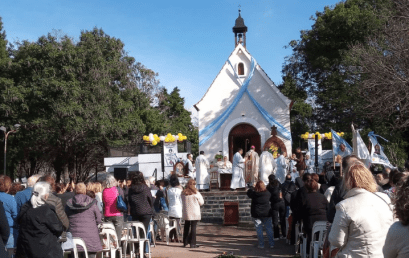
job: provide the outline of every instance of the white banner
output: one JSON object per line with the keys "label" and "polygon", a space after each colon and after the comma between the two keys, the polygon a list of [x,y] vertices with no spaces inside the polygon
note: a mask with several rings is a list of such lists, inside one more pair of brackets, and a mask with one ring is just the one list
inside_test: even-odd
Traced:
{"label": "white banner", "polygon": [[[308,139],[308,146],[310,157],[310,158],[312,161],[314,167],[315,169],[315,139]],[[318,140],[318,164],[319,170],[322,170],[324,165],[322,159],[322,149],[321,140]]]}
{"label": "white banner", "polygon": [[177,163],[179,159],[177,155],[178,153],[177,143],[176,141],[174,142],[164,143],[164,153],[165,167],[172,167]]}

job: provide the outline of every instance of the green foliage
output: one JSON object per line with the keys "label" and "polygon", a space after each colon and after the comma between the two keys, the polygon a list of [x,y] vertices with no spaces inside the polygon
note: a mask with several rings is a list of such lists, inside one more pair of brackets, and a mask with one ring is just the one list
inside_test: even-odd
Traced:
{"label": "green foliage", "polygon": [[159,104],[158,108],[163,116],[164,120],[160,122],[164,125],[162,133],[167,133],[176,134],[181,133],[187,136],[187,140],[191,142],[192,146],[192,154],[197,157],[199,149],[198,140],[198,129],[193,126],[191,119],[191,112],[184,108],[184,99],[180,95],[180,91],[176,86],[169,95],[165,87],[162,91],[163,100]]}
{"label": "green foliage", "polygon": [[184,109],[184,100],[179,94],[179,89],[175,88],[171,93],[159,94],[161,89],[159,85],[158,74],[142,65],[126,54],[122,41],[108,35],[100,28],[81,32],[79,42],[74,42],[69,36],[49,34],[41,37],[35,42],[24,41],[16,43],[15,48],[7,49],[7,43],[0,19],[0,89],[2,93],[0,100],[0,125],[4,125],[8,128],[15,123],[22,124],[21,130],[9,138],[9,147],[7,163],[7,171],[12,176],[31,175],[40,172],[55,173],[58,181],[65,170],[76,175],[78,180],[84,180],[91,171],[102,169],[103,159],[108,153],[108,146],[136,146],[142,142],[142,135],[149,133],[183,133],[192,143],[194,152],[198,152],[198,130],[191,124],[190,113]]}
{"label": "green foliage", "polygon": [[[364,128],[361,134],[365,141],[367,133],[372,130],[392,141],[383,145],[393,164],[402,165],[403,161],[407,156],[409,137],[407,130],[393,130],[391,123],[391,118],[369,119],[364,108],[368,103],[361,94],[362,82],[366,79],[365,75],[358,77],[352,77],[350,72],[358,69],[361,59],[356,59],[351,62],[352,45],[368,45],[374,35],[378,35],[383,29],[388,17],[394,10],[390,0],[345,0],[332,7],[327,7],[321,12],[317,12],[313,18],[314,24],[310,30],[301,31],[300,39],[291,41],[289,47],[293,49],[293,54],[287,58],[282,72],[286,76],[284,80],[291,82],[286,87],[293,89],[292,91],[282,89],[283,93],[289,95],[294,95],[293,91],[302,88],[308,93],[308,99],[314,108],[308,124],[314,126],[313,130],[323,132],[332,129],[346,133],[345,139],[351,140],[350,127],[353,122],[356,128]],[[300,119],[292,118],[292,132],[303,126]],[[308,110],[303,107],[298,108],[294,104],[293,111]],[[308,113],[304,114],[300,113],[298,117],[305,117]],[[374,76],[380,80],[385,79]],[[302,95],[301,90],[298,94]]]}
{"label": "green foliage", "polygon": [[384,22],[377,14],[383,12],[391,3],[387,0],[348,0],[337,4],[332,8],[326,7],[323,12],[317,12],[313,20],[314,24],[310,30],[301,31],[300,40],[290,42],[290,46],[293,50],[293,54],[287,58],[283,71],[284,75],[291,74],[299,86],[305,88],[314,102],[314,111],[313,118],[319,129],[332,128],[339,131],[347,131],[351,123],[365,123],[361,118],[362,103],[358,93],[357,85],[348,80],[345,61],[350,45],[359,42],[365,42],[366,38],[377,31]]}
{"label": "green foliage", "polygon": [[308,95],[305,89],[297,85],[290,73],[283,78],[283,83],[280,85],[278,87],[283,94],[293,101],[293,105],[290,112],[291,126],[291,130],[293,142],[293,148],[299,147],[299,144],[301,140],[300,135],[310,130],[309,125],[312,114],[312,108],[310,104],[306,102],[308,97]]}

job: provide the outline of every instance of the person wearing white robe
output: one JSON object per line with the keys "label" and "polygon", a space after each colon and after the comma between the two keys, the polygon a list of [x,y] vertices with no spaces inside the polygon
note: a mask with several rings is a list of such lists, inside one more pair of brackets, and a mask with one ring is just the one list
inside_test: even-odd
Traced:
{"label": "person wearing white robe", "polygon": [[204,155],[204,151],[200,151],[200,155],[196,158],[195,164],[196,168],[196,175],[197,189],[200,190],[205,190],[209,189],[209,185],[210,179],[208,171],[209,166],[210,166],[209,162],[205,156]]}
{"label": "person wearing white robe", "polygon": [[186,163],[188,171],[186,172],[188,172],[187,176],[193,178],[191,179],[196,179],[196,175],[195,170],[192,163],[193,159],[192,154],[188,154],[187,157]]}
{"label": "person wearing white robe", "polygon": [[245,187],[244,170],[244,166],[246,159],[242,158],[243,151],[240,147],[233,157],[233,168],[232,172],[231,189],[233,191],[237,188],[243,188]]}
{"label": "person wearing white robe", "polygon": [[305,160],[307,174],[308,173],[310,174],[315,173],[314,167],[314,163],[313,160],[311,160],[309,155],[307,153]]}
{"label": "person wearing white robe", "polygon": [[287,154],[285,151],[283,154],[278,157],[276,161],[277,165],[276,179],[282,184],[283,182],[284,184],[286,173],[286,168],[287,166],[285,158]]}
{"label": "person wearing white robe", "polygon": [[297,167],[296,154],[293,154],[291,159],[290,160],[290,174],[292,178],[292,181],[295,182],[295,179],[299,177],[299,172],[297,171]]}
{"label": "person wearing white robe", "polygon": [[272,154],[271,153],[267,151],[263,151],[261,155],[260,156],[260,168],[259,179],[265,183],[265,185],[268,185],[269,181],[268,177],[272,174],[275,174],[277,169],[277,165]]}

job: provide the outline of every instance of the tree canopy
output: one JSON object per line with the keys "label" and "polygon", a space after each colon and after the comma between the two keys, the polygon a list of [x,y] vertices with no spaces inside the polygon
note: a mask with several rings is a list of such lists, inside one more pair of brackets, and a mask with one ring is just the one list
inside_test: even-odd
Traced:
{"label": "tree canopy", "polygon": [[2,93],[0,101],[0,113],[5,114],[1,118],[0,123],[9,127],[17,122],[22,125],[20,131],[11,138],[7,172],[30,175],[46,169],[55,172],[58,181],[64,171],[77,174],[78,179],[84,180],[90,172],[103,166],[103,157],[107,155],[109,146],[137,145],[142,142],[142,135],[149,133],[182,133],[188,136],[195,132],[190,120],[190,113],[184,109],[184,100],[179,95],[179,91],[176,87],[170,95],[165,94],[161,100],[169,109],[161,110],[158,106],[159,101],[158,94],[161,89],[157,74],[126,54],[123,42],[119,39],[109,36],[101,29],[95,29],[81,32],[78,42],[67,36],[58,37],[50,34],[41,37],[35,42],[24,41],[16,43],[15,47],[7,49],[4,31],[0,30],[0,56],[1,60],[0,89]]}
{"label": "tree canopy", "polygon": [[[284,83],[290,78],[291,83],[295,84],[294,88],[303,88],[308,94],[308,102],[313,107],[311,119],[310,130],[330,130],[350,132],[350,126],[353,122],[357,128],[362,128],[367,132],[374,130],[392,141],[385,144],[389,156],[401,156],[395,163],[401,165],[409,142],[407,127],[402,130],[393,130],[397,127],[392,125],[392,121],[398,116],[404,118],[403,113],[399,114],[400,109],[406,108],[405,94],[401,92],[403,83],[398,83],[391,87],[393,75],[383,73],[382,76],[387,76],[390,80],[382,79],[379,73],[385,63],[388,51],[384,48],[379,48],[380,44],[374,44],[376,38],[384,33],[386,28],[391,28],[390,18],[396,11],[394,3],[389,0],[345,0],[331,7],[327,7],[321,12],[317,12],[312,19],[314,23],[311,29],[301,31],[299,40],[292,40],[288,47],[292,48],[292,55],[286,58],[282,72],[285,76]],[[374,87],[381,84],[385,87],[369,89],[370,85]],[[392,120],[388,118],[388,114],[395,114]],[[364,53],[368,57],[366,61],[362,59]],[[375,48],[377,53],[367,53]],[[374,66],[379,66],[376,73]],[[382,107],[389,107],[381,112]],[[372,75],[367,74],[371,68]],[[370,62],[374,62],[372,66],[368,66]],[[353,135],[347,134],[347,138]],[[398,60],[407,61],[403,58]],[[398,111],[396,105],[400,106]],[[393,151],[390,146],[394,146]],[[386,85],[390,86],[387,90]]]}

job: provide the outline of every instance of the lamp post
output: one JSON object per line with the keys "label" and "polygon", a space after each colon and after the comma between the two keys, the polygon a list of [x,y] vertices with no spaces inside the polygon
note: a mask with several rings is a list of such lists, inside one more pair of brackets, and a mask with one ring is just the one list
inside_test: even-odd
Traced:
{"label": "lamp post", "polygon": [[4,150],[4,175],[6,175],[6,159],[7,147],[7,143],[8,135],[11,133],[16,133],[20,126],[20,124],[15,124],[14,127],[15,129],[7,132],[7,131],[6,127],[2,126],[1,125],[0,130],[4,132]]}

